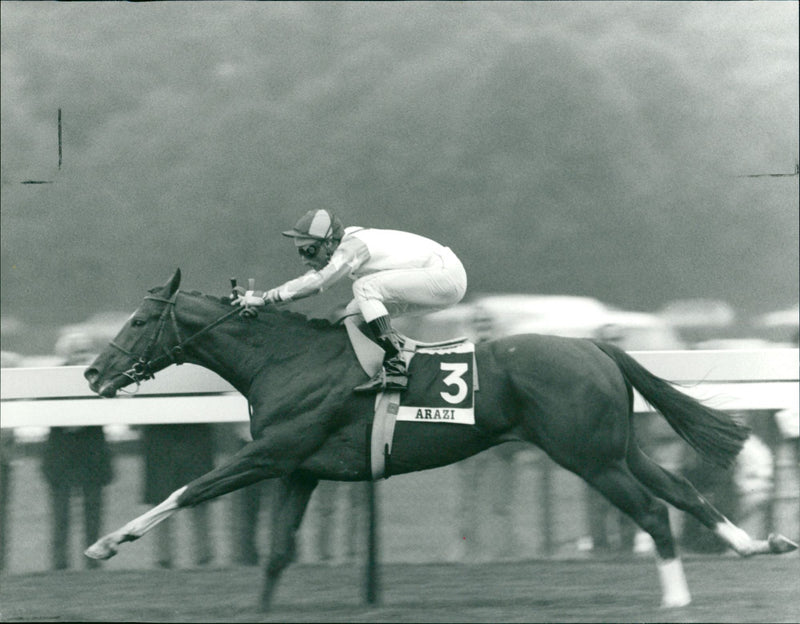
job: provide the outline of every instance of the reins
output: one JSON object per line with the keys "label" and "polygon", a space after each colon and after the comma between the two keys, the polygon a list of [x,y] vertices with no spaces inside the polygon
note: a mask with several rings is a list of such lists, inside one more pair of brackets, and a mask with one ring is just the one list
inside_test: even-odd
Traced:
{"label": "reins", "polygon": [[[234,308],[185,339],[182,339],[175,312],[175,306],[179,290],[169,299],[151,295],[145,296],[146,299],[162,302],[166,304],[160,317],[158,327],[142,355],[138,355],[122,347],[112,340],[110,345],[135,361],[133,366],[122,374],[137,384],[137,391],[141,382],[153,378],[156,371],[170,364],[175,364],[179,365],[185,362],[184,347],[188,344],[222,323],[232,316],[240,312],[239,308]],[[166,325],[168,319],[172,321],[172,325],[177,344],[169,348],[164,345],[162,354],[152,359],[151,354],[159,340]]]}

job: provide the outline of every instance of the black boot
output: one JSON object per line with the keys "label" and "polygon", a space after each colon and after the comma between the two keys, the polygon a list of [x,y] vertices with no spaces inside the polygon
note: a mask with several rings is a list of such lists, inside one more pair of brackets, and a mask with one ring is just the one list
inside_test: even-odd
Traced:
{"label": "black boot", "polygon": [[355,393],[370,393],[384,391],[402,391],[407,388],[408,380],[406,364],[400,352],[402,347],[398,335],[392,330],[388,316],[383,316],[367,323],[374,333],[380,346],[384,349],[384,359],[383,366],[372,379],[354,388]]}

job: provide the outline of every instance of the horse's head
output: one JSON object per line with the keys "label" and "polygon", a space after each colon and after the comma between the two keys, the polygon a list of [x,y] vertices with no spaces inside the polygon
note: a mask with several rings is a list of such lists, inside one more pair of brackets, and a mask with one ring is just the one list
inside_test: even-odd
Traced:
{"label": "horse's head", "polygon": [[[163,286],[152,289],[108,346],[85,371],[84,375],[93,391],[104,397],[114,397],[120,388],[152,378],[154,374],[172,364],[189,362],[203,366],[217,373],[237,387],[244,387],[251,380],[254,366],[262,367],[267,359],[280,359],[319,348],[322,336],[330,336],[332,326],[328,321],[310,320],[300,314],[266,308],[255,318],[242,318],[240,306],[232,306],[229,298],[205,296],[200,293],[179,291],[181,272],[177,270]],[[346,339],[344,327],[336,327],[337,340]],[[224,322],[225,330],[216,330]]]}
{"label": "horse's head", "polygon": [[180,348],[175,346],[180,342],[174,310],[181,278],[180,268],[173,275],[163,286],[151,289],[141,305],[131,316],[111,343],[92,363],[84,374],[92,390],[104,397],[114,397],[120,388],[151,378],[154,373],[179,360]]}

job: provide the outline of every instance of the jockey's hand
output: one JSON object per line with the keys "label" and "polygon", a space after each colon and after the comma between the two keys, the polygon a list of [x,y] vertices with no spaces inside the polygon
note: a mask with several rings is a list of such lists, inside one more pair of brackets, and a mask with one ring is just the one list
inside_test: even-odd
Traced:
{"label": "jockey's hand", "polygon": [[236,300],[247,292],[246,289],[240,286],[235,286],[232,290],[230,297],[232,302]]}
{"label": "jockey's hand", "polygon": [[266,303],[265,294],[263,291],[253,290],[248,290],[239,295],[232,301],[232,305],[238,305],[246,309],[257,307],[263,307]]}
{"label": "jockey's hand", "polygon": [[[265,306],[268,303],[276,303],[281,301],[277,288],[266,292],[255,290],[250,290],[244,291],[232,300],[232,305],[238,305],[242,307],[241,315],[247,317],[253,317],[257,315],[256,308]],[[236,292],[239,292],[237,287]]]}

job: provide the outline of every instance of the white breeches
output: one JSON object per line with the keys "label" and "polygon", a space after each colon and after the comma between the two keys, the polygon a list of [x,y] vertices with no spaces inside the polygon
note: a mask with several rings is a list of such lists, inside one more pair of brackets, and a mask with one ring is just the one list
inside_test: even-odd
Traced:
{"label": "white breeches", "polygon": [[453,252],[448,248],[426,268],[386,270],[358,278],[353,285],[354,300],[349,303],[346,309],[347,315],[359,312],[367,322],[388,314],[397,317],[431,312],[449,307],[459,302],[466,292],[467,278],[463,265]]}

